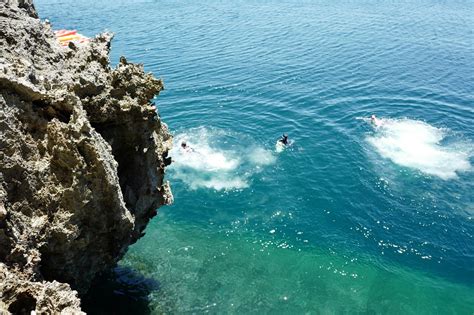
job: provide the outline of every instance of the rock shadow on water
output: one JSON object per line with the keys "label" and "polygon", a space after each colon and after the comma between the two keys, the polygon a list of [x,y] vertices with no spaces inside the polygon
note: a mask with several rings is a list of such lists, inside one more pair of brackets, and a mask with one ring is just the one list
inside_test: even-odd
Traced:
{"label": "rock shadow on water", "polygon": [[90,289],[87,294],[82,297],[82,309],[88,314],[151,314],[152,310],[150,306],[150,293],[161,290],[159,282],[151,278],[147,278],[133,269],[128,267],[120,266],[99,276],[94,280]]}

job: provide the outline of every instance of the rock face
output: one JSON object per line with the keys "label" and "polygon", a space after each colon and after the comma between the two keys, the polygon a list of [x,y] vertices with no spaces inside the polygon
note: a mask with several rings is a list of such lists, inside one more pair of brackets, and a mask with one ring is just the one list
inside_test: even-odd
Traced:
{"label": "rock face", "polygon": [[172,141],[166,125],[161,122],[155,107],[149,100],[163,88],[162,82],[145,73],[142,66],[128,63],[123,57],[115,69],[110,68],[108,55],[112,36],[106,33],[98,36],[87,43],[61,47],[48,24],[39,20],[30,0],[0,1],[0,310],[18,313],[34,310],[47,313],[80,311],[80,302],[76,290],[82,293],[86,292],[93,278],[100,272],[113,266],[123,255],[129,245],[138,239],[158,207],[173,202],[168,184],[163,180],[165,168],[171,160],[167,157]]}

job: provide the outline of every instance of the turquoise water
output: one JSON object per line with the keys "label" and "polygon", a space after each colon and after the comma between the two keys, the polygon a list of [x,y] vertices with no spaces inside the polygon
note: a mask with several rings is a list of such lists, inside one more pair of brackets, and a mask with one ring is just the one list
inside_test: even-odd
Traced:
{"label": "turquoise water", "polygon": [[[147,228],[145,237],[132,247],[114,272],[100,280],[84,300],[84,307],[91,313],[283,313],[472,314],[474,310],[474,106],[474,4],[470,1],[242,1],[228,2],[207,0],[196,3],[181,1],[99,1],[79,0],[72,2],[41,0],[36,2],[40,15],[51,20],[55,28],[76,28],[89,37],[106,29],[115,32],[111,59],[114,64],[122,54],[130,61],[144,63],[145,69],[164,79],[166,89],[156,100],[161,116],[173,132],[177,146],[172,153],[174,161],[167,174],[173,189],[176,204],[162,208]],[[275,152],[275,140],[285,131],[295,143],[282,152]],[[185,154],[177,147],[183,139],[196,151]],[[376,113],[383,125],[374,128],[367,118]]]}

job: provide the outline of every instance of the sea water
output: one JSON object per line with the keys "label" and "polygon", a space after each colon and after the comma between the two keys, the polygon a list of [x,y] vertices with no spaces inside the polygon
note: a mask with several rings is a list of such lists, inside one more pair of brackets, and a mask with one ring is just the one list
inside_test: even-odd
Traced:
{"label": "sea water", "polygon": [[[211,0],[197,1],[101,1],[79,0],[73,2],[37,0],[39,15],[50,20],[55,28],[77,29],[89,37],[107,29],[115,33],[111,55],[112,64],[124,54],[129,61],[143,63],[146,70],[163,79],[166,89],[155,99],[160,115],[174,133],[173,163],[166,172],[175,196],[174,206],[162,207],[146,229],[146,235],[133,245],[114,272],[98,280],[82,304],[90,313],[283,313],[473,314],[474,310],[474,177],[473,169],[474,117],[474,2],[451,0],[378,1],[257,1],[249,0],[227,1]],[[286,132],[294,144],[281,152],[275,152],[275,141]],[[372,126],[369,118],[373,113],[380,118],[381,126]],[[183,140],[193,149],[188,152],[179,148]]]}

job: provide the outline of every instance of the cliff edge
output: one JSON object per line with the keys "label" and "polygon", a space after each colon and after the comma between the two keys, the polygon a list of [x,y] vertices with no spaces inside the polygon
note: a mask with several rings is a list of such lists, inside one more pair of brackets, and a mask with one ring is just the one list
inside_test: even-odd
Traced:
{"label": "cliff edge", "polygon": [[172,144],[172,139],[167,127],[160,119],[154,106],[149,100],[163,89],[163,82],[144,72],[142,65],[129,64],[123,57],[115,69],[110,68],[108,56],[112,34],[104,33],[85,43],[62,47],[57,40],[49,23],[39,20],[31,0],[7,0],[0,3],[0,312],[27,313],[33,310],[40,313],[80,312],[79,294],[87,291],[92,280],[97,274],[113,266],[124,254],[128,246],[139,238],[158,207],[173,202],[168,184],[163,179],[166,165],[171,161],[167,156]]}

